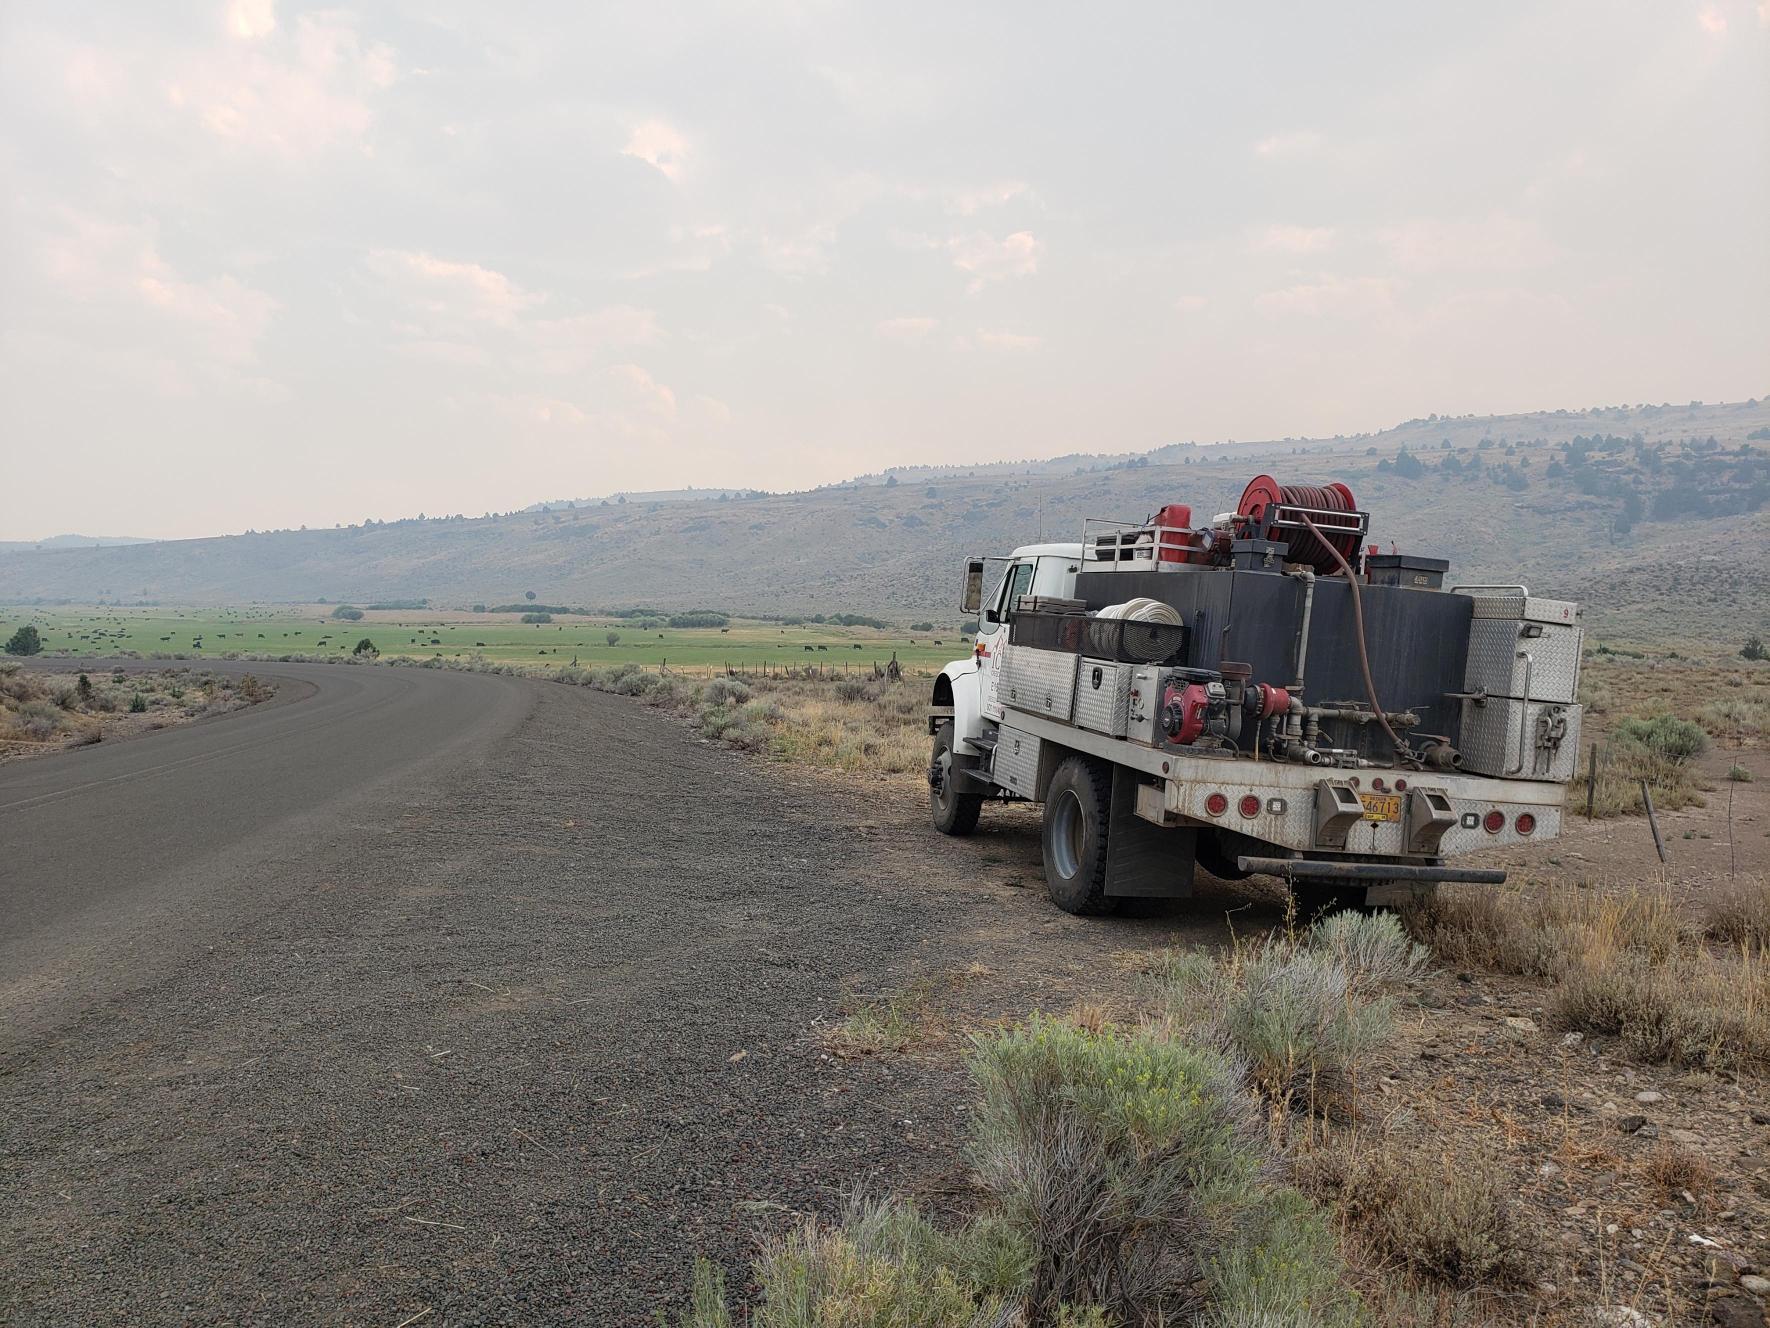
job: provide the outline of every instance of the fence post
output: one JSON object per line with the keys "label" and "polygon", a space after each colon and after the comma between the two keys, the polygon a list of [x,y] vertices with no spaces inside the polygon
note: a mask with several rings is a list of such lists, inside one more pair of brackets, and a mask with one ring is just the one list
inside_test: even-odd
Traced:
{"label": "fence post", "polygon": [[1586,816],[1588,820],[1593,819],[1594,813],[1595,789],[1598,754],[1598,745],[1595,740],[1591,745],[1589,763],[1586,808]]}
{"label": "fence post", "polygon": [[1665,846],[1657,822],[1655,811],[1647,781],[1643,778],[1640,782],[1645,808],[1649,821],[1655,846],[1662,865],[1668,862]]}

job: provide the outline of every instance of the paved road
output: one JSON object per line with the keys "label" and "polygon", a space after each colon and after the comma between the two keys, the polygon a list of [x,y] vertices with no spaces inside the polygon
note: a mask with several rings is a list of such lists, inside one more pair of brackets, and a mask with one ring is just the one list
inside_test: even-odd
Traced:
{"label": "paved road", "polygon": [[683,1286],[694,1250],[741,1268],[755,1228],[789,1209],[828,1209],[843,1187],[893,1187],[910,1174],[900,1104],[857,1102],[850,1083],[820,1082],[813,1022],[935,927],[926,901],[876,882],[841,808],[622,700],[559,685],[440,671],[275,665],[279,698],[251,713],[0,768],[0,1321],[11,1323],[386,1323],[596,1323],[639,1324]]}

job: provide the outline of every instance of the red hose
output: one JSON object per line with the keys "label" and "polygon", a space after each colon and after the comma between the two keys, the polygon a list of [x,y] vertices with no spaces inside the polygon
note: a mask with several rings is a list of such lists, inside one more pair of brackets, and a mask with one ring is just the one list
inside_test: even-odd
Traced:
{"label": "red hose", "polygon": [[1356,640],[1359,660],[1369,702],[1378,722],[1391,741],[1398,759],[1411,760],[1413,755],[1394,731],[1378,698],[1367,650],[1359,581],[1348,561],[1322,533],[1306,513],[1298,512],[1299,517],[1320,543],[1333,557],[1350,585],[1356,632]]}

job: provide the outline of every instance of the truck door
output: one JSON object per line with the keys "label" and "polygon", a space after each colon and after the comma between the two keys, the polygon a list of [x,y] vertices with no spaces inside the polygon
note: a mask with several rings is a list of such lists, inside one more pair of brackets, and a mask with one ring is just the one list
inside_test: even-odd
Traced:
{"label": "truck door", "polygon": [[1000,722],[1004,714],[997,695],[1002,650],[1007,648],[1008,631],[1006,625],[1016,599],[1029,591],[1036,565],[1031,559],[1010,563],[1004,573],[997,597],[984,611],[978,630],[976,650],[982,681],[982,714],[989,720]]}

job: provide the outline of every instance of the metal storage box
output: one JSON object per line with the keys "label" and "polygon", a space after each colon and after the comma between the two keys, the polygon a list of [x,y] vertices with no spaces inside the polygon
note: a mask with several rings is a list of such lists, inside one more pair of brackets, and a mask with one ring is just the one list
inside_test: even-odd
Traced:
{"label": "metal storage box", "polygon": [[1460,748],[1467,770],[1483,775],[1564,782],[1575,776],[1578,759],[1582,710],[1580,706],[1493,696],[1482,702],[1464,701]]}
{"label": "metal storage box", "polygon": [[1002,785],[1018,796],[1030,798],[1035,797],[1039,760],[1040,738],[1003,725],[998,731],[998,739],[993,756],[993,771]]}
{"label": "metal storage box", "polygon": [[1581,614],[1580,606],[1574,602],[1527,596],[1523,587],[1481,587],[1454,587],[1453,592],[1467,595],[1473,603],[1473,618],[1478,619],[1498,619],[1579,626]]}
{"label": "metal storage box", "polygon": [[1084,657],[1081,661],[1076,687],[1075,722],[1080,727],[1121,738],[1126,736],[1130,692],[1134,666],[1107,660]]}
{"label": "metal storage box", "polygon": [[1365,560],[1370,584],[1419,589],[1441,590],[1443,578],[1449,567],[1448,560],[1405,554],[1372,554]]}
{"label": "metal storage box", "polygon": [[1576,699],[1583,638],[1581,627],[1508,618],[1482,617],[1478,614],[1470,624],[1469,652],[1463,690],[1501,696],[1567,704]]}
{"label": "metal storage box", "polygon": [[1002,651],[997,698],[999,704],[1065,721],[1072,718],[1078,656],[1063,652],[1038,649],[1011,643]]}

